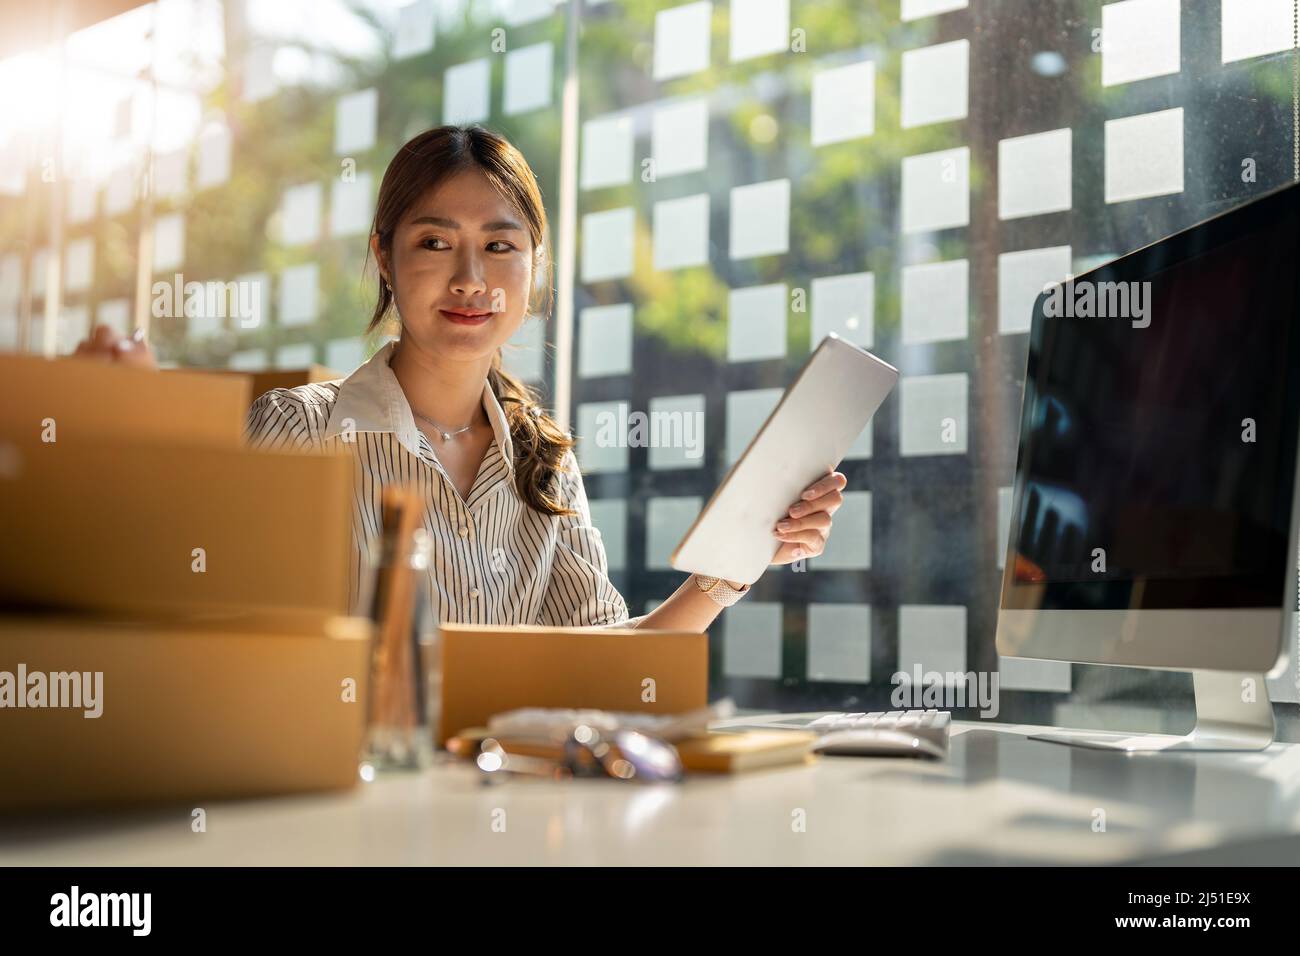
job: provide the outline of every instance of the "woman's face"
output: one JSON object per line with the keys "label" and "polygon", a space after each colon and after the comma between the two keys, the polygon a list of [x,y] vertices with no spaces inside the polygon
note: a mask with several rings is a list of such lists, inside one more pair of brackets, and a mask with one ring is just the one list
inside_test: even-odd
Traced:
{"label": "woman's face", "polygon": [[[462,361],[487,359],[518,330],[526,314],[533,275],[534,249],[524,218],[494,189],[481,171],[472,168],[451,176],[417,202],[397,226],[386,268],[403,324],[403,333],[424,351]],[[371,238],[377,259],[383,264],[375,237]]]}

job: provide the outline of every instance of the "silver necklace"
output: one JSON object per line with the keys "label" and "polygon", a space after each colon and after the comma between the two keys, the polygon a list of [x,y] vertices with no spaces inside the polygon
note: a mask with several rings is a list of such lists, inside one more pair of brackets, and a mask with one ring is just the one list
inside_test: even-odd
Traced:
{"label": "silver necklace", "polygon": [[472,422],[464,427],[454,430],[449,431],[445,429],[437,423],[415,411],[412,409],[414,415],[434,428],[439,434],[444,442],[447,442],[456,436],[470,430],[473,426]]}

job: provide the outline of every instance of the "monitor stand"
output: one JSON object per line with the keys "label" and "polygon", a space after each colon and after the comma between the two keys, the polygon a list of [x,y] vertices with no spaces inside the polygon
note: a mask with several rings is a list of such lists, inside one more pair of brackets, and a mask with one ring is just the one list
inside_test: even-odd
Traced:
{"label": "monitor stand", "polygon": [[[1060,730],[1031,735],[1029,739],[1043,740],[1096,749],[1116,750],[1133,753],[1180,751],[1260,751],[1269,746],[1275,738],[1275,724],[1264,675],[1221,671],[1193,670],[1196,721],[1193,730],[1185,736],[1152,733],[1132,734],[1079,730]],[[1243,701],[1244,681],[1253,681],[1254,700]]]}

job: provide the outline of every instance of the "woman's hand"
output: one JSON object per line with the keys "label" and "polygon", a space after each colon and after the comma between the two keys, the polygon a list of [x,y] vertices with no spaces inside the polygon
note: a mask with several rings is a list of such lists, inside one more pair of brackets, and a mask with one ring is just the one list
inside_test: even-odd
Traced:
{"label": "woman's hand", "polygon": [[129,337],[122,336],[106,325],[98,324],[93,327],[89,336],[78,344],[73,354],[74,356],[91,358],[142,368],[157,369],[155,357],[143,337],[143,330],[137,330],[135,334]]}
{"label": "woman's hand", "polygon": [[842,473],[832,472],[807,487],[799,499],[789,508],[786,517],[777,522],[773,533],[782,543],[771,564],[784,565],[801,559],[818,556],[823,552],[832,524],[832,515],[843,503],[842,489],[847,486],[847,479]]}

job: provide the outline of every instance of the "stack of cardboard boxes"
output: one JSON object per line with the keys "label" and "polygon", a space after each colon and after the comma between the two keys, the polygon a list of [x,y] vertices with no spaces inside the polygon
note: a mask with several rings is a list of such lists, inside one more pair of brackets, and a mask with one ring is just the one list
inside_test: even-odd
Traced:
{"label": "stack of cardboard boxes", "polygon": [[345,455],[301,455],[248,450],[242,431],[253,388],[249,377],[188,371],[151,372],[83,359],[0,354],[0,809],[116,804],[141,801],[205,801],[247,795],[352,786],[364,725],[370,624],[348,613],[352,464]]}

